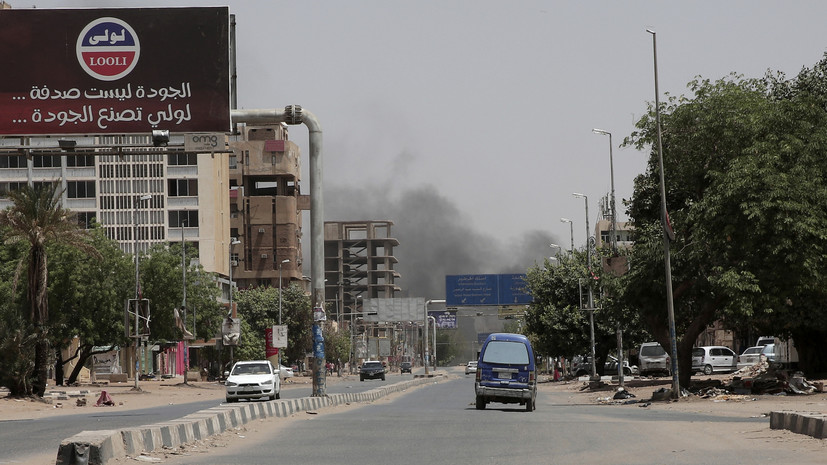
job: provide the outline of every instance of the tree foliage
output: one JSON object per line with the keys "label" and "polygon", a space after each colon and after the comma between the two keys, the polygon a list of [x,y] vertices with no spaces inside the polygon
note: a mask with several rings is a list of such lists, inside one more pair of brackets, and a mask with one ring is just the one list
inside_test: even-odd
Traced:
{"label": "tree foliage", "polygon": [[587,307],[589,282],[593,284],[594,321],[596,364],[601,371],[607,355],[617,351],[617,329],[624,331],[624,349],[630,348],[643,340],[645,332],[641,327],[636,308],[627,306],[615,297],[619,294],[618,278],[602,270],[601,259],[610,255],[607,249],[593,250],[592,269],[588,269],[588,258],[585,251],[575,251],[571,254],[558,254],[556,264],[547,259],[542,266],[532,267],[527,274],[526,281],[533,298],[525,316],[526,330],[538,355],[553,356],[568,356],[589,354],[591,350],[591,331],[588,311],[583,309]]}
{"label": "tree foliage", "polygon": [[[142,296],[150,300],[151,309],[150,338],[156,341],[181,341],[184,334],[175,323],[175,309],[181,309],[184,296],[184,271],[182,267],[182,250],[180,242],[158,244],[141,256],[139,265]],[[196,337],[207,339],[214,337],[220,326],[222,314],[217,298],[220,293],[213,274],[205,272],[200,264],[196,264],[197,250],[190,244],[186,249],[186,314],[187,318],[186,327],[189,332],[193,332],[193,319],[195,319]],[[134,277],[132,287],[132,297],[134,297]],[[184,312],[179,312],[182,318]]]}
{"label": "tree foliage", "polygon": [[[279,323],[279,289],[270,287],[258,287],[260,288],[243,289],[234,294],[238,314],[242,321],[242,333],[237,350],[237,359],[249,359],[264,358],[265,351],[264,340],[265,329]],[[302,361],[312,346],[311,324],[312,320],[310,297],[298,286],[293,285],[283,289],[282,300],[282,323],[288,327],[288,345],[281,360],[292,362]]]}
{"label": "tree foliage", "polygon": [[[30,322],[34,325],[38,339],[35,349],[35,378],[31,384],[32,393],[41,397],[45,393],[50,346],[49,335],[48,274],[47,244],[60,243],[73,246],[92,254],[97,253],[88,242],[86,231],[79,228],[75,213],[63,208],[60,204],[60,184],[56,182],[23,186],[8,193],[13,205],[0,213],[0,225],[8,226],[8,233],[5,237],[6,243],[23,243],[27,254],[20,256],[18,270],[25,267],[27,272],[26,288]],[[16,284],[18,274],[14,277]]]}
{"label": "tree foliage", "polygon": [[75,353],[66,360],[59,360],[56,373],[62,373],[62,365],[72,360],[76,361],[75,368],[66,381],[68,385],[75,382],[81,369],[92,355],[130,344],[124,329],[124,304],[134,291],[134,266],[131,258],[120,250],[117,243],[107,238],[103,229],[96,225],[90,232],[91,243],[98,252],[97,256],[92,256],[76,248],[58,244],[48,248],[51,261],[49,284],[49,307],[54,310],[52,326],[53,344],[57,351],[68,346],[74,338],[78,337],[79,345]]}
{"label": "tree foliage", "polygon": [[[670,98],[661,109],[665,182],[670,219],[676,234],[675,242],[670,243],[675,315],[681,385],[688,385],[691,369],[691,349],[700,333],[715,320],[722,320],[733,328],[750,324],[779,336],[796,335],[797,347],[807,353],[804,329],[824,336],[827,323],[823,309],[827,210],[826,166],[820,162],[827,146],[827,105],[795,83],[787,82],[778,76],[751,80],[732,75],[714,82],[700,79],[690,82],[691,98]],[[652,109],[638,124],[638,128],[624,144],[651,149],[647,171],[635,180],[635,191],[627,210],[635,225],[637,239],[632,253],[631,270],[623,279],[621,296],[628,306],[639,305],[642,318],[658,342],[669,348],[664,277],[656,126]],[[812,370],[824,370],[823,364],[802,361],[802,366]],[[813,75],[805,70],[800,78]]]}

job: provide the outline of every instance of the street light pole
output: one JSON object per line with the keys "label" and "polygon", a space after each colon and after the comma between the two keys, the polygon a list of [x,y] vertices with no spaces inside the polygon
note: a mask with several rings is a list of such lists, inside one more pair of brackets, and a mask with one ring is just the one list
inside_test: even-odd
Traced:
{"label": "street light pole", "polygon": [[[279,326],[283,325],[282,324],[282,264],[290,262],[290,259],[285,259],[280,262],[278,267],[279,269]],[[278,358],[280,367],[282,363],[282,351],[280,348],[278,352]]]}
{"label": "street light pole", "polygon": [[186,310],[186,246],[184,234],[184,228],[187,221],[181,221],[181,228],[182,264],[182,304],[181,308],[183,320],[184,340],[184,385],[188,384],[187,376],[189,360],[188,359],[188,345],[186,331],[186,321],[187,323]]}
{"label": "street light pole", "polygon": [[135,359],[135,368],[134,385],[133,390],[140,391],[139,380],[139,361],[138,357],[139,353],[140,337],[140,323],[139,319],[140,309],[140,287],[139,264],[138,219],[138,210],[141,203],[151,199],[151,195],[145,194],[136,199],[134,207],[133,216],[134,256],[135,254],[135,306],[134,310],[135,316],[135,351],[134,355]]}
{"label": "street light pole", "polygon": [[592,246],[592,242],[589,235],[588,197],[584,194],[578,193],[572,193],[576,197],[583,198],[585,202],[586,226],[587,270],[588,269],[587,283],[588,287],[588,308],[590,323],[591,360],[591,376],[593,380],[598,377],[596,370],[595,351],[594,320],[594,308],[592,284],[591,250]]}
{"label": "street light pole", "polygon": [[616,209],[615,198],[614,175],[613,173],[612,136],[611,132],[596,128],[591,131],[597,134],[608,135],[609,138],[610,166],[611,200],[610,198],[612,219],[611,226],[611,234],[612,232],[611,242],[613,254],[617,255],[618,251],[617,247],[616,226]]}
{"label": "street light pole", "polygon": [[645,30],[652,35],[653,43],[654,71],[655,102],[659,164],[660,174],[661,208],[661,215],[663,234],[665,271],[668,317],[670,337],[673,382],[672,387],[672,398],[677,399],[680,395],[680,390],[677,355],[677,348],[671,270],[670,245],[670,225],[668,225],[668,214],[666,200],[663,156],[658,83],[656,37],[656,32],[651,29]]}
{"label": "street light pole", "polygon": [[574,249],[574,245],[573,226],[573,222],[571,219],[565,218],[560,218],[560,221],[565,223],[569,223],[570,225],[570,232],[571,246],[570,253],[572,253],[573,255]]}
{"label": "street light pole", "polygon": [[[229,309],[228,313],[227,318],[232,318],[233,314],[233,273],[232,252],[232,246],[236,245],[242,242],[233,237],[231,239],[228,247],[229,251],[229,258],[228,262],[229,266]],[[230,366],[232,366],[233,356],[233,345],[230,345]]]}

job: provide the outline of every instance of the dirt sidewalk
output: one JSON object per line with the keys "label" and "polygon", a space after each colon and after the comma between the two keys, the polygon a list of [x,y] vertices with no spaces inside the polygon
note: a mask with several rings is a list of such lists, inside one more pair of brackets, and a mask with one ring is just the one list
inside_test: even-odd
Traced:
{"label": "dirt sidewalk", "polygon": [[[7,420],[36,419],[48,416],[74,414],[97,409],[128,410],[209,400],[224,401],[225,389],[223,383],[213,382],[190,381],[185,386],[181,377],[161,380],[148,380],[139,382],[140,391],[134,391],[134,382],[72,386],[49,386],[43,400],[9,398],[7,389],[0,388],[0,421]],[[292,387],[312,384],[311,377],[297,376],[284,381],[281,388],[288,391]],[[358,375],[343,375],[343,377],[327,376],[327,384],[358,381]],[[98,407],[94,406],[104,390],[111,398],[115,405]]]}

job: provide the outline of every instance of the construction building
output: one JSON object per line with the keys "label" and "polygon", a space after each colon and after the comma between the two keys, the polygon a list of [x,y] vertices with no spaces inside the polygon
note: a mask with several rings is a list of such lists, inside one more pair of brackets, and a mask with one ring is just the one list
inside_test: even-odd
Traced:
{"label": "construction building", "polygon": [[368,221],[325,222],[324,234],[325,278],[325,301],[328,312],[338,315],[351,315],[360,311],[360,299],[385,298],[392,298],[401,290],[394,281],[401,276],[394,270],[394,266],[398,261],[393,254],[393,248],[400,244],[392,235],[393,222],[388,220]]}

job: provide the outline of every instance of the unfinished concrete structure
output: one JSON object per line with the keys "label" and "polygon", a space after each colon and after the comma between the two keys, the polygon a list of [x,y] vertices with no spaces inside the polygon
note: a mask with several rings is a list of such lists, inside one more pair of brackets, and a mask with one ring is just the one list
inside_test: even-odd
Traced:
{"label": "unfinished concrete structure", "polygon": [[238,128],[243,137],[230,143],[232,153],[229,160],[230,236],[229,256],[233,279],[240,289],[259,286],[287,287],[292,281],[305,287],[302,280],[301,223],[301,211],[309,208],[309,199],[300,193],[300,151],[296,144],[288,140],[287,126],[283,124],[260,126],[245,126]]}
{"label": "unfinished concrete structure", "polygon": [[393,298],[400,289],[395,283],[395,279],[401,276],[393,268],[398,261],[393,254],[393,248],[400,244],[392,235],[392,221],[386,220],[368,221],[325,222],[324,236],[325,252],[325,300],[328,311],[337,315],[354,313],[360,310],[360,299],[383,298]]}

